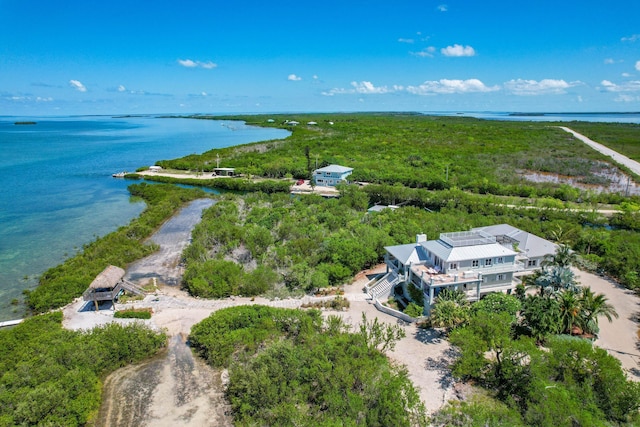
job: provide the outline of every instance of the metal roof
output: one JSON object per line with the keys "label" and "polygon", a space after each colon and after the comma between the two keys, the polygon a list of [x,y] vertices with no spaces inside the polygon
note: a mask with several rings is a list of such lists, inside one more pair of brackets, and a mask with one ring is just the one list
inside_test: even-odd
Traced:
{"label": "metal roof", "polygon": [[511,250],[500,244],[495,242],[482,244],[474,244],[466,246],[452,246],[446,243],[443,240],[439,239],[420,243],[424,248],[446,262],[458,262],[468,260],[482,259],[498,257],[512,256],[517,255],[515,251]]}
{"label": "metal roof", "polygon": [[408,265],[410,263],[414,264],[426,261],[428,258],[424,249],[420,245],[412,244],[397,245],[393,246],[389,246],[385,247],[386,251],[404,265]]}
{"label": "metal roof", "polygon": [[322,168],[317,169],[315,172],[323,172],[344,173],[353,171],[353,168],[346,167],[338,165],[333,164]]}
{"label": "metal roof", "polygon": [[552,242],[551,242],[536,235],[519,229],[508,224],[501,224],[492,226],[480,227],[473,230],[481,230],[493,235],[496,236],[504,235],[518,241],[518,249],[529,258],[538,258],[554,254],[559,246]]}

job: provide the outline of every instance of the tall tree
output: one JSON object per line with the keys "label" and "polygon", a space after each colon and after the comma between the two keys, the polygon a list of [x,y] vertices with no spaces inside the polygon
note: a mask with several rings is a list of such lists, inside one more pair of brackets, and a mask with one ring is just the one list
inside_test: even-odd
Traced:
{"label": "tall tree", "polygon": [[581,307],[581,323],[584,333],[595,334],[599,333],[598,317],[603,316],[607,318],[611,322],[614,317],[618,319],[618,314],[613,306],[607,302],[607,299],[604,294],[595,294],[590,287],[585,287],[581,289],[579,300]]}
{"label": "tall tree", "polygon": [[557,249],[555,254],[546,256],[542,263],[543,267],[546,266],[553,266],[565,268],[568,268],[576,264],[578,257],[577,253],[572,250],[568,245],[564,244],[560,244]]}
{"label": "tall tree", "polygon": [[559,307],[561,327],[563,332],[571,334],[574,327],[580,325],[581,305],[577,293],[569,290],[564,290],[556,295]]}

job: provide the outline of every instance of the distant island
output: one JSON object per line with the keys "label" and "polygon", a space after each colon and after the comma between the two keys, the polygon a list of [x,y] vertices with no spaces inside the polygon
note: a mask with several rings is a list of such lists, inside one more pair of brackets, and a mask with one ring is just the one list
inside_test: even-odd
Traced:
{"label": "distant island", "polygon": [[530,116],[534,117],[539,116],[569,115],[631,115],[635,115],[640,114],[640,112],[568,112],[564,113],[554,112],[513,112],[508,114],[508,116],[517,116],[526,117]]}
{"label": "distant island", "polygon": [[18,121],[13,124],[18,125],[35,125],[38,123],[34,121]]}

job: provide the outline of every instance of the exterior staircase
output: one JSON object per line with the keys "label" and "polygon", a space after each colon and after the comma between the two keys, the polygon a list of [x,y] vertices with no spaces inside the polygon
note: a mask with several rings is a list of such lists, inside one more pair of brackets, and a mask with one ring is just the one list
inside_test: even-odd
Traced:
{"label": "exterior staircase", "polygon": [[144,290],[137,285],[134,284],[126,280],[122,280],[120,283],[121,288],[136,295],[143,295],[145,294]]}
{"label": "exterior staircase", "polygon": [[385,275],[369,288],[367,290],[368,295],[373,299],[377,299],[382,296],[389,295],[394,286],[399,283],[399,278],[396,272],[392,271]]}

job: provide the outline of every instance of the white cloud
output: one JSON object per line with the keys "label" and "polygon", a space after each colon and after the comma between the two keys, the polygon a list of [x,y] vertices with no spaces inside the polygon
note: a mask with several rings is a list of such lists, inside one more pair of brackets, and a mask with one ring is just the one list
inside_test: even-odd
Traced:
{"label": "white cloud", "polygon": [[636,102],[640,101],[640,96],[635,96],[623,94],[619,94],[614,100],[616,102]]}
{"label": "white cloud", "polygon": [[448,6],[445,4],[440,4],[442,5],[438,5],[436,9],[441,12],[447,12],[448,10]]}
{"label": "white cloud", "polygon": [[571,82],[567,82],[563,80],[545,79],[539,81],[533,80],[518,79],[509,81],[503,84],[505,88],[515,95],[523,96],[551,94],[565,94],[567,89],[582,84],[580,81]]}
{"label": "white cloud", "polygon": [[418,86],[409,86],[405,89],[410,93],[420,95],[445,94],[484,92],[490,92],[499,90],[499,86],[488,87],[481,81],[477,79],[458,80],[443,79],[436,81],[426,81]]}
{"label": "white cloud", "polygon": [[54,99],[51,97],[36,97],[36,102],[52,102]]}
{"label": "white cloud", "polygon": [[286,78],[290,81],[300,81],[303,79],[295,74],[291,74]]}
{"label": "white cloud", "polygon": [[206,61],[208,62],[200,63],[198,64],[203,68],[208,69],[212,69],[217,67],[217,64],[214,63],[210,61]]}
{"label": "white cloud", "polygon": [[621,40],[623,42],[634,42],[638,40],[640,40],[640,34],[633,34],[633,35],[626,37],[622,37]]}
{"label": "white cloud", "polygon": [[208,96],[207,92],[203,91],[201,92],[201,96],[205,97]]}
{"label": "white cloud", "polygon": [[316,80],[319,78],[317,75],[313,75],[312,77],[315,81]]}
{"label": "white cloud", "polygon": [[217,64],[214,63],[210,61],[205,62],[190,60],[192,59],[178,59],[177,62],[182,66],[188,68],[198,68],[198,67],[206,69],[212,69],[217,67]]}
{"label": "white cloud", "polygon": [[432,46],[428,47],[423,49],[423,50],[416,52],[410,52],[411,54],[412,55],[420,57],[433,57],[436,50],[436,48]]}
{"label": "white cloud", "polygon": [[197,67],[197,63],[194,61],[190,59],[184,59],[186,60],[178,59],[178,63],[184,67],[193,68]]}
{"label": "white cloud", "polygon": [[391,87],[385,86],[376,87],[373,83],[366,81],[359,82],[353,81],[351,84],[352,88],[348,89],[342,88],[334,88],[328,91],[322,92],[322,95],[327,96],[333,96],[337,94],[383,94],[390,93],[403,90],[404,88],[401,86],[395,85]]}
{"label": "white cloud", "polygon": [[603,80],[601,83],[605,90],[611,92],[635,92],[640,91],[640,81],[629,81],[619,85],[607,80]]}
{"label": "white cloud", "polygon": [[354,89],[356,93],[367,94],[382,94],[387,93],[390,91],[387,86],[375,87],[371,82],[367,81],[363,81],[359,83],[354,81],[351,84]]}
{"label": "white cloud", "polygon": [[604,60],[604,64],[614,64],[615,62],[615,60],[611,58],[607,58]]}
{"label": "white cloud", "polygon": [[638,71],[640,71],[640,60],[636,62],[635,65],[635,69]]}
{"label": "white cloud", "polygon": [[398,42],[402,43],[413,44],[415,40],[411,38],[400,38],[399,37]]}
{"label": "white cloud", "polygon": [[87,90],[86,88],[80,81],[76,80],[70,80],[69,82],[70,86],[81,92],[86,92]]}
{"label": "white cloud", "polygon": [[475,56],[475,51],[473,47],[469,46],[464,46],[456,44],[455,45],[446,47],[441,49],[441,53],[446,56],[455,57],[468,57]]}
{"label": "white cloud", "polygon": [[625,72],[621,74],[623,78],[624,77],[627,78],[632,76],[630,75],[632,74],[628,73]]}
{"label": "white cloud", "polygon": [[119,85],[117,89],[118,92],[126,92],[126,87],[122,85]]}

